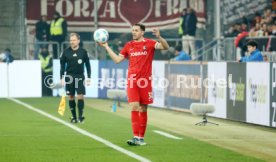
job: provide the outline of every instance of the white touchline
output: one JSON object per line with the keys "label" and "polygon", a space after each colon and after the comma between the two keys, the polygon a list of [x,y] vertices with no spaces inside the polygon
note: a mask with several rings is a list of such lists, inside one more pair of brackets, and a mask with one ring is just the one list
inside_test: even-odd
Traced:
{"label": "white touchline", "polygon": [[161,131],[155,130],[152,132],[154,132],[158,134],[162,135],[166,137],[178,140],[181,140],[183,138],[177,137],[168,133]]}
{"label": "white touchline", "polygon": [[30,105],[26,103],[25,103],[13,98],[8,98],[8,99],[13,101],[23,106],[24,106],[29,109],[47,117],[68,127],[69,127],[78,132],[93,139],[102,143],[116,150],[133,158],[143,162],[151,162],[150,160],[143,157],[125,149],[114,144],[98,136],[86,131],[82,129],[77,127],[78,126],[73,125],[70,123],[65,122],[65,121],[60,119],[45,112]]}

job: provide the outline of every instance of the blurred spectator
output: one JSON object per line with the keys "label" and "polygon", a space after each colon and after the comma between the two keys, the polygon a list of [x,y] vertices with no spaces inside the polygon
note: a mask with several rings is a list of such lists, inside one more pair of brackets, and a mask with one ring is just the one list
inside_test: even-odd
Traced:
{"label": "blurred spectator", "polygon": [[[62,46],[61,48],[62,43],[65,41],[67,34],[67,23],[65,19],[64,18],[60,16],[59,12],[55,12],[53,16],[53,20],[52,20],[50,28],[51,40],[55,42],[58,42],[59,47],[59,51],[60,53],[63,48]],[[56,44],[53,44],[53,58],[56,59],[59,57],[58,50],[58,48]]]}
{"label": "blurred spectator", "polygon": [[273,27],[272,23],[268,23],[270,24],[267,24],[267,32],[268,36],[271,36],[272,34],[272,25]]}
{"label": "blurred spectator", "polygon": [[261,36],[269,36],[268,26],[267,23],[263,23],[261,26],[261,30],[263,31],[263,35]]}
{"label": "blurred spectator", "polygon": [[185,20],[187,14],[187,10],[188,9],[184,8],[181,15],[179,23],[178,33],[181,38],[182,38],[183,34],[184,36],[183,30],[183,26],[182,28],[183,23]]}
{"label": "blurred spectator", "polygon": [[35,29],[35,40],[34,59],[36,60],[38,59],[38,55],[41,47],[45,45],[46,44],[42,44],[42,42],[46,42],[50,40],[50,26],[47,22],[47,18],[46,15],[42,15],[40,20],[35,24],[36,28]]}
{"label": "blurred spectator", "polygon": [[50,88],[52,83],[49,83],[49,78],[52,77],[53,73],[53,62],[52,57],[49,53],[48,48],[47,46],[43,46],[41,49],[41,53],[39,54],[39,58],[41,63],[42,77],[42,96],[52,96],[52,89]]}
{"label": "blurred spectator", "polygon": [[263,31],[261,29],[261,25],[258,23],[256,23],[255,27],[254,27],[250,30],[249,35],[251,37],[259,37],[263,36]]}
{"label": "blurred spectator", "polygon": [[250,25],[249,21],[244,15],[242,18],[242,22],[241,27],[242,29],[240,30],[244,30],[249,31]]}
{"label": "blurred spectator", "polygon": [[268,56],[266,55],[264,55],[263,58],[265,62],[270,62]]}
{"label": "blurred spectator", "polygon": [[241,28],[241,32],[245,31],[248,32],[249,31],[248,26],[248,22],[247,24],[245,20],[243,23],[242,21]]}
{"label": "blurred spectator", "polygon": [[187,8],[187,14],[185,14],[185,9],[183,10],[183,14],[180,20],[179,33],[180,34],[182,34],[182,44],[183,50],[187,53],[191,54],[193,59],[197,58],[196,57],[195,50],[195,37],[197,26],[196,28],[197,22],[197,17],[195,11],[191,8]]}
{"label": "blurred spectator", "polygon": [[270,35],[275,36],[276,36],[276,21],[272,26],[272,34]]}
{"label": "blurred spectator", "polygon": [[181,45],[177,45],[175,48],[175,55],[176,57],[171,59],[171,60],[176,61],[187,61],[191,60],[191,56],[184,52],[182,49]]}
{"label": "blurred spectator", "polygon": [[11,53],[11,50],[8,48],[6,48],[3,53],[0,54],[0,62],[3,62],[8,63],[8,64],[13,62],[14,58]]}
{"label": "blurred spectator", "polygon": [[225,37],[233,37],[234,25],[233,23],[225,33]]}
{"label": "blurred spectator", "polygon": [[235,23],[234,25],[234,29],[232,33],[232,34],[234,37],[238,35],[241,31],[241,24],[239,23]]}
{"label": "blurred spectator", "polygon": [[254,17],[253,21],[251,23],[251,28],[254,28],[255,27],[257,23],[261,23],[262,18],[260,13],[257,12]]}
{"label": "blurred spectator", "polygon": [[257,42],[253,40],[249,40],[247,43],[247,48],[249,55],[250,56],[246,56],[239,58],[241,59],[238,59],[239,62],[243,62],[258,61],[263,61],[263,57],[261,52],[260,52],[258,48],[258,44]]}
{"label": "blurred spectator", "polygon": [[272,15],[273,17],[272,12],[272,11],[270,7],[267,7],[264,11],[263,17],[261,21],[261,23],[271,23],[272,21],[272,17],[273,19]]}

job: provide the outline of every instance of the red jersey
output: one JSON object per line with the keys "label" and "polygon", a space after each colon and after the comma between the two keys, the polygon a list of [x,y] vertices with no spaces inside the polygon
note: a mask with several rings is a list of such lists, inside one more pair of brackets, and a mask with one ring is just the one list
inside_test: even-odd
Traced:
{"label": "red jersey", "polygon": [[152,73],[152,62],[156,45],[157,45],[157,41],[150,39],[148,39],[144,38],[141,42],[131,41],[125,44],[124,48],[121,50],[120,54],[129,59],[128,79],[130,77],[138,78],[145,77],[150,77]]}

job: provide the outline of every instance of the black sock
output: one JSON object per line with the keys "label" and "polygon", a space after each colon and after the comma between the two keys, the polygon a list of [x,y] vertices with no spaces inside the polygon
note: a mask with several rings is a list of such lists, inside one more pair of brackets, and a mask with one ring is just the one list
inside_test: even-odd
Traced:
{"label": "black sock", "polygon": [[78,112],[79,118],[80,120],[83,114],[84,104],[84,100],[82,99],[80,100],[78,100]]}
{"label": "black sock", "polygon": [[76,104],[75,100],[69,100],[69,105],[72,115],[73,118],[76,119]]}

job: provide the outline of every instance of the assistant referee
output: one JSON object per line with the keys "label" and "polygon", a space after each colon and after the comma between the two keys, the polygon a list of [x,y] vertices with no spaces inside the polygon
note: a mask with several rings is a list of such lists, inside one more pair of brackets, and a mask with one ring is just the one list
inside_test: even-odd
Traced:
{"label": "assistant referee", "polygon": [[[71,123],[76,123],[78,122],[83,123],[84,119],[85,119],[83,115],[84,104],[85,86],[84,84],[90,85],[91,69],[91,68],[87,51],[79,46],[80,41],[80,37],[79,34],[75,33],[71,33],[70,36],[70,47],[64,50],[60,57],[60,62],[61,68],[60,73],[61,83],[64,87],[64,84],[66,89],[66,94],[69,95],[69,103],[70,109],[72,114]],[[77,119],[76,107],[75,96],[75,92],[77,92],[77,97],[78,101],[77,105],[78,109],[78,117]],[[89,78],[85,80],[84,71],[84,64],[85,64],[87,72],[87,76]]]}

